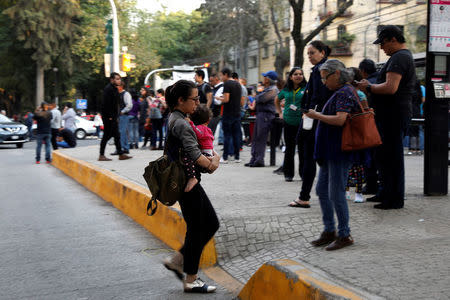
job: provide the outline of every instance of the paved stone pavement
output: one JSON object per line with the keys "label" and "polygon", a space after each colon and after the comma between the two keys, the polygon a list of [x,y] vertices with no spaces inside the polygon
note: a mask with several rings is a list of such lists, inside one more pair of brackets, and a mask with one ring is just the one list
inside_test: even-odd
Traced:
{"label": "paved stone pavement", "polygon": [[[374,210],[371,203],[357,204],[349,201],[351,229],[355,244],[339,251],[329,252],[310,246],[309,242],[319,235],[322,230],[321,213],[317,197],[313,191],[310,209],[291,208],[286,205],[297,197],[301,183],[297,175],[292,182],[285,182],[283,176],[273,174],[274,167],[256,168],[247,168],[242,165],[249,160],[249,147],[242,151],[243,163],[228,162],[212,175],[204,175],[202,183],[219,215],[221,226],[216,236],[219,265],[244,284],[264,262],[274,259],[287,258],[303,261],[327,273],[341,282],[389,299],[450,299],[450,222],[450,200],[449,196],[437,197],[423,197],[423,157],[414,156],[406,157],[407,200],[404,209],[388,211]],[[132,150],[133,159],[125,161],[98,162],[98,145],[76,149],[63,150],[67,154],[113,171],[127,179],[145,186],[142,174],[147,163],[161,155],[162,151]],[[277,164],[282,162],[282,153],[277,152]],[[107,153],[114,151],[113,146],[108,146]],[[266,166],[270,160],[267,152]]]}

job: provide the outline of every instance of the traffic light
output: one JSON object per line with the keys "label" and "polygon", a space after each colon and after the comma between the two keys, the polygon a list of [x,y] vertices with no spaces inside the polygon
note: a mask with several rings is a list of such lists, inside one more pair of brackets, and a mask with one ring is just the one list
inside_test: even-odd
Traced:
{"label": "traffic light", "polygon": [[107,44],[106,49],[106,53],[111,54],[113,53],[113,32],[112,19],[109,19],[107,22],[105,27],[106,31],[106,40]]}
{"label": "traffic light", "polygon": [[121,65],[120,67],[122,72],[127,72],[131,71],[131,69],[136,67],[136,64],[131,62],[132,59],[135,59],[135,55],[134,55],[127,53],[123,53],[121,57]]}

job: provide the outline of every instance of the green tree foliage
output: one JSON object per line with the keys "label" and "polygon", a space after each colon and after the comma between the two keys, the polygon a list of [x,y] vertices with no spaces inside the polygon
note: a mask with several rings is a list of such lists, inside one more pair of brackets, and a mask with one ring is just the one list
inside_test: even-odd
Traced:
{"label": "green tree foliage", "polygon": [[257,40],[261,40],[265,35],[264,25],[260,14],[259,1],[255,0],[231,0],[227,1],[217,0],[206,0],[199,10],[206,19],[200,30],[208,37],[207,42],[208,49],[221,59],[223,64],[229,49],[239,44],[239,56],[241,60],[240,66],[245,66],[243,59],[245,56],[243,52],[250,41]]}

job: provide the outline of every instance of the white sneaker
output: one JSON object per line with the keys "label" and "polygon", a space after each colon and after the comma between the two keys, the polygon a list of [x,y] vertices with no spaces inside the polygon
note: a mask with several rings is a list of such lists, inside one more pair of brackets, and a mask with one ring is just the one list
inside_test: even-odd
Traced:
{"label": "white sneaker", "polygon": [[350,191],[346,191],[346,200],[351,200],[351,195]]}
{"label": "white sneaker", "polygon": [[184,287],[184,292],[193,293],[210,293],[215,292],[216,288],[215,286],[209,286],[205,284],[205,282],[199,278],[197,278],[194,282],[190,283],[187,283],[184,279],[183,283]]}
{"label": "white sneaker", "polygon": [[354,202],[357,203],[363,203],[364,201],[363,195],[360,193],[355,193],[355,198]]}
{"label": "white sneaker", "polygon": [[221,156],[220,161],[220,163],[223,164],[227,164],[228,162],[228,160],[224,160]]}
{"label": "white sneaker", "polygon": [[237,163],[241,163],[243,161],[240,159],[238,159],[233,162]]}

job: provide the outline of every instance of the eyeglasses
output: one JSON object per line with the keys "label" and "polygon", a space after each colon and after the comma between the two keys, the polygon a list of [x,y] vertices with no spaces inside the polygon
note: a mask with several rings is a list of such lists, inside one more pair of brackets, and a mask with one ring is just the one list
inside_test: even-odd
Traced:
{"label": "eyeglasses", "polygon": [[200,96],[198,96],[194,97],[188,98],[188,100],[193,100],[195,102],[200,100]]}
{"label": "eyeglasses", "polygon": [[321,78],[322,83],[325,84],[325,83],[331,75],[335,74],[335,72],[331,72],[333,73],[329,73],[325,78]]}

